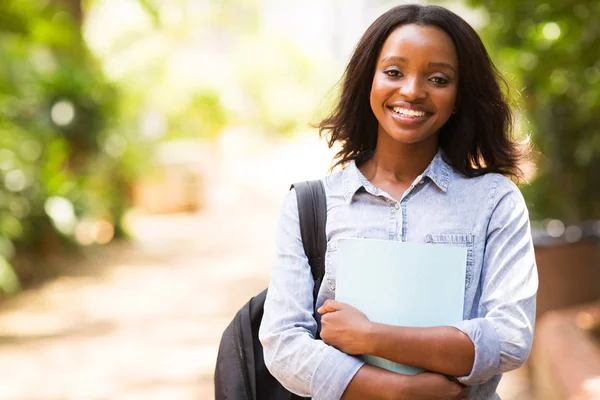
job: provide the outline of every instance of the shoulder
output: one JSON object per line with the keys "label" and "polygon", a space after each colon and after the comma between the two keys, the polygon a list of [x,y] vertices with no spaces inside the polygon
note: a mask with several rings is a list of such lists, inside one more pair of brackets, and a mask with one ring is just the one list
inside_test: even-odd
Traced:
{"label": "shoulder", "polygon": [[524,206],[525,202],[519,188],[512,180],[505,176],[497,173],[490,173],[475,177],[470,178],[455,172],[453,182],[449,189],[459,194],[464,195],[486,204],[492,209],[505,198],[510,198],[513,202],[518,203]]}
{"label": "shoulder", "polygon": [[322,181],[325,187],[327,192],[335,193],[335,192],[343,190],[344,183],[344,179],[345,169],[337,172],[333,173],[322,178]]}
{"label": "shoulder", "polygon": [[[342,176],[343,170],[330,175],[327,175],[319,179],[311,179],[307,181],[314,181],[312,182],[320,181],[323,185],[325,190],[326,196],[328,199],[337,192],[341,192],[342,188]],[[289,191],[286,195],[283,202],[283,207],[284,211],[296,211],[298,206],[298,200],[296,190],[294,186],[302,182],[307,182],[305,181],[299,181],[293,183]]]}
{"label": "shoulder", "polygon": [[494,180],[493,189],[493,196],[490,200],[491,206],[495,208],[502,204],[506,206],[521,210],[526,210],[525,200],[519,188],[512,180],[505,176],[500,174],[494,173],[490,178]]}
{"label": "shoulder", "polygon": [[525,200],[518,186],[510,179],[503,175],[495,173],[490,173],[478,178],[487,183],[485,185],[489,191],[486,195],[487,208],[492,221],[496,220],[501,222],[501,224],[506,225],[515,224],[520,226],[525,221],[529,220],[529,214]]}

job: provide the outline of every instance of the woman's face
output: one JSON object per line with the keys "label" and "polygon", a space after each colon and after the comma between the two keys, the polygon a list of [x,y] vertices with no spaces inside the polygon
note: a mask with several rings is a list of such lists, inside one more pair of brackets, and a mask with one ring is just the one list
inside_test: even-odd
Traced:
{"label": "woman's face", "polygon": [[378,57],[370,95],[370,104],[374,114],[378,121],[378,136],[385,135],[400,143],[411,144],[426,141],[434,141],[437,148],[438,132],[450,117],[454,110],[457,98],[458,80],[458,58],[452,39],[442,30],[436,27],[410,24],[398,27],[387,38]]}

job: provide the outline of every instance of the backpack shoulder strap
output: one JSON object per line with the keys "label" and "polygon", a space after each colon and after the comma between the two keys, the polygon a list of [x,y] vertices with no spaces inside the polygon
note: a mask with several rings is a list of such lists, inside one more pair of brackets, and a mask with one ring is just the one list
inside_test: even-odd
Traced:
{"label": "backpack shoulder strap", "polygon": [[316,298],[324,276],[325,269],[324,262],[327,243],[325,226],[326,227],[327,212],[326,197],[324,187],[321,180],[299,182],[292,185],[296,192],[300,224],[301,235],[305,252],[308,258],[314,282],[313,298],[313,302],[316,303]]}
{"label": "backpack shoulder strap", "polygon": [[[327,243],[326,232],[327,207],[325,190],[321,180],[315,180],[295,183],[290,187],[296,189],[301,236],[305,253],[308,259],[314,283],[313,292],[313,314],[317,324],[316,339],[320,339],[321,324],[316,311],[316,303],[319,290],[324,277],[325,269],[325,256]],[[291,400],[301,400],[302,398],[292,393]]]}

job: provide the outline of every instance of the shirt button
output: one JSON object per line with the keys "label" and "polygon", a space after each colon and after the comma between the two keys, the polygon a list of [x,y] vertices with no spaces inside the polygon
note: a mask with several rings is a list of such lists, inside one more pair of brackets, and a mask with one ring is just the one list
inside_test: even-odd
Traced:
{"label": "shirt button", "polygon": [[395,209],[398,210],[400,209],[400,204],[398,203],[395,204]]}

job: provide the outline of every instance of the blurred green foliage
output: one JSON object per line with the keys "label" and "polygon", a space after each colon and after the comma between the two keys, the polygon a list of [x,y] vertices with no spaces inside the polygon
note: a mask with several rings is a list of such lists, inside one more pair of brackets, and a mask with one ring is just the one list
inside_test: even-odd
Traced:
{"label": "blurred green foliage", "polygon": [[524,1],[516,0],[466,0],[470,6],[481,7],[488,20],[480,31],[496,63],[507,76],[514,79],[522,90],[524,110],[535,148],[541,155],[537,161],[539,170],[534,182],[522,188],[534,218],[556,218],[571,222],[600,218],[600,89],[600,2],[581,0],[544,1],[540,0]]}
{"label": "blurred green foliage", "polygon": [[165,139],[171,139],[197,137],[201,137],[205,139],[214,139],[225,127],[229,121],[217,93],[209,90],[206,90],[195,95],[187,105],[169,115],[168,125],[169,129],[166,135]]}
{"label": "blurred green foliage", "polygon": [[[286,10],[274,3],[257,0],[224,0],[213,2],[199,15],[194,16],[189,3],[164,0],[143,1],[144,9],[156,22],[153,29],[172,41],[173,47],[187,48],[190,54],[202,53],[200,60],[190,59],[190,63],[197,62],[193,72],[189,72],[190,85],[196,85],[195,92],[191,96],[183,91],[178,92],[172,87],[175,94],[169,98],[173,106],[162,107],[170,120],[167,138],[174,136],[194,135],[209,139],[215,137],[228,125],[243,125],[255,133],[274,136],[293,135],[310,127],[308,123],[318,120],[319,104],[340,72],[334,68],[333,54],[320,54],[310,49],[303,48],[298,39],[289,32],[269,25],[269,12],[275,11],[285,18]],[[169,6],[184,15],[177,24],[161,23],[163,14],[167,15]],[[177,54],[171,54],[167,59],[177,59]],[[156,61],[165,65],[164,57]]]}
{"label": "blurred green foliage", "polygon": [[128,201],[128,167],[123,161],[130,147],[127,138],[116,130],[118,118],[118,93],[105,79],[97,62],[86,48],[76,14],[59,2],[42,2],[35,0],[3,0],[0,4],[0,125],[0,291],[9,294],[20,287],[12,266],[21,257],[46,256],[74,243],[76,228],[81,219],[104,220],[116,226],[117,235],[121,233],[119,221]]}

